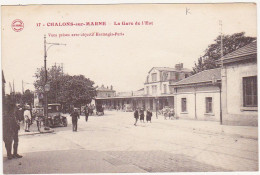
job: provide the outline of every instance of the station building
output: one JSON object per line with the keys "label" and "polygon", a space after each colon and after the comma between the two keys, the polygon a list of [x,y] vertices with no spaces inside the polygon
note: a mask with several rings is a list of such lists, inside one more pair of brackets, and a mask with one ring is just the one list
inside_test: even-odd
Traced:
{"label": "station building", "polygon": [[126,104],[131,104],[135,108],[139,107],[139,108],[143,107],[145,109],[149,109],[155,111],[157,107],[158,111],[159,110],[166,106],[170,106],[170,107],[174,108],[174,96],[173,91],[169,88],[169,84],[177,82],[191,75],[191,70],[187,69],[188,68],[183,68],[183,63],[175,64],[175,67],[153,67],[148,73],[145,80],[144,88],[140,89],[136,91],[125,92],[121,92],[115,93],[115,95],[110,97],[106,96],[102,96],[98,94],[104,93],[99,89],[97,89],[97,94],[96,103],[105,105],[115,109],[118,105],[120,109]]}

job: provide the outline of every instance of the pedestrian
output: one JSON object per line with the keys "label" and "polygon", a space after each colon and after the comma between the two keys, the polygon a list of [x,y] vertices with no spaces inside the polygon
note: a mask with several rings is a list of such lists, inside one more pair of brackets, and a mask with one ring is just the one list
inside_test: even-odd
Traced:
{"label": "pedestrian", "polygon": [[85,108],[85,112],[84,110],[85,114],[85,118],[86,122],[88,121],[89,113],[89,107],[87,105]]}
{"label": "pedestrian", "polygon": [[24,128],[25,132],[31,132],[29,130],[31,122],[32,117],[31,116],[30,106],[28,105],[25,106],[24,116],[24,120],[25,120],[24,124]]}
{"label": "pedestrian", "polygon": [[171,108],[170,110],[169,119],[174,119],[175,113],[174,108]]}
{"label": "pedestrian", "polygon": [[135,109],[134,114],[135,121],[134,125],[136,126],[139,116],[138,111],[138,109]]}
{"label": "pedestrian", "polygon": [[152,112],[148,109],[146,112],[146,120],[148,124],[148,122],[149,120],[151,124],[151,122]]}
{"label": "pedestrian", "polygon": [[17,105],[18,109],[18,119],[19,121],[23,121],[24,124],[24,114],[23,116],[24,112],[24,111],[21,105],[19,105],[21,104]]}
{"label": "pedestrian", "polygon": [[140,113],[140,123],[142,120],[144,124],[144,112],[143,108],[141,108]]}
{"label": "pedestrian", "polygon": [[[4,104],[3,107],[3,140],[5,143],[5,147],[7,152],[7,156],[9,160],[13,158],[22,158],[22,156],[18,154],[18,144],[19,140],[18,137],[18,133],[20,129],[20,122],[18,119],[18,110],[14,104],[9,104],[7,107],[7,104]],[[13,155],[12,152],[12,143],[13,145]]]}
{"label": "pedestrian", "polygon": [[79,115],[76,109],[74,109],[70,116],[72,117],[72,129],[73,131],[77,131],[77,123],[80,116]]}

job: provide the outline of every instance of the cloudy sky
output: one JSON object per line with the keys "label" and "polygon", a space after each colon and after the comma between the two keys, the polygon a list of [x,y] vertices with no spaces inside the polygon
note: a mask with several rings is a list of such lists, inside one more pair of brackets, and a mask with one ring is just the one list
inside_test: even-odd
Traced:
{"label": "cloudy sky", "polygon": [[[115,90],[120,91],[125,91],[136,90],[142,88],[148,71],[153,67],[173,67],[178,63],[184,63],[184,67],[192,69],[196,60],[220,33],[219,19],[223,21],[223,34],[232,34],[238,32],[245,32],[247,36],[257,36],[256,19],[256,5],[243,3],[237,4],[165,4],[157,5],[153,4],[147,5],[88,5],[58,6],[54,5],[38,6],[14,6],[2,7],[2,67],[7,82],[6,87],[6,92],[9,93],[9,83],[14,80],[16,91],[22,91],[22,80],[28,83],[24,85],[25,90],[28,88],[33,90],[34,74],[37,68],[43,66],[44,51],[43,38],[46,33],[47,42],[63,43],[67,46],[53,46],[48,50],[47,65],[49,67],[55,63],[63,63],[65,72],[74,75],[82,74],[94,81],[96,85],[103,85],[108,86],[113,85]],[[94,32],[106,33],[113,32],[124,33],[124,36],[112,37],[97,36],[93,37],[49,37],[49,34],[73,34],[92,33]],[[47,23],[56,23],[71,22],[75,23],[96,22],[102,22],[106,22],[107,26],[59,26],[47,27]],[[126,26],[126,25],[114,26],[114,22],[121,23],[124,22],[149,21],[154,24],[147,26],[141,25]],[[15,32],[12,28],[11,24],[16,19],[23,20],[24,26],[23,30],[19,32]],[[41,23],[41,27],[36,26],[37,23]]]}

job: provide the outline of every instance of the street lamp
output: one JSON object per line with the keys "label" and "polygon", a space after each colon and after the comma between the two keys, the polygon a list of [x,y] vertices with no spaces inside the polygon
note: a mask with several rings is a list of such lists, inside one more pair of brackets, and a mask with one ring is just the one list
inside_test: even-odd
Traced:
{"label": "street lamp", "polygon": [[[47,60],[47,52],[52,46],[57,45],[62,45],[66,46],[66,44],[56,43],[47,43],[46,40],[46,35],[44,35],[44,72],[45,70],[44,79],[44,110],[45,124],[45,128],[43,129],[48,130],[49,130],[48,123],[48,110],[47,97],[47,93],[50,89],[50,86],[51,85],[47,84],[47,65],[46,67]],[[46,45],[49,45],[47,49],[46,50]]]}

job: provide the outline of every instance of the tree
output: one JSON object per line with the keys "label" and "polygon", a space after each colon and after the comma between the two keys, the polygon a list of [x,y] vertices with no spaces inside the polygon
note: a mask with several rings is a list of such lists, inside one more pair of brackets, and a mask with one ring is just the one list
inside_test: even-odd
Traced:
{"label": "tree", "polygon": [[96,96],[96,91],[94,87],[93,88],[94,82],[82,75],[72,76],[67,75],[67,76],[64,77],[65,83],[62,89],[62,96],[59,96],[59,100],[68,104],[72,104],[77,106],[81,104],[86,104],[90,103],[92,99]]}
{"label": "tree", "polygon": [[[61,103],[65,105],[78,105],[83,104],[90,103],[92,99],[96,96],[96,92],[94,86],[93,88],[94,82],[87,78],[83,75],[71,76],[67,74],[63,74],[62,72],[62,68],[58,66],[52,66],[52,68],[48,70],[48,82],[50,85],[50,90],[48,93],[48,103],[54,103],[56,102]],[[37,69],[36,73],[35,74],[36,80],[34,83],[35,88],[40,92],[43,92],[44,84],[45,84],[44,77],[44,70],[43,68],[41,69]]]}
{"label": "tree", "polygon": [[25,89],[24,95],[23,93],[22,98],[23,104],[28,103],[26,104],[32,105],[34,96],[33,92],[31,92],[28,88],[26,91]]}
{"label": "tree", "polygon": [[[215,62],[221,58],[221,37],[220,35],[213,41],[215,41],[214,43],[209,45],[205,51],[203,56],[198,59],[198,63],[195,63],[195,65],[193,68],[193,72],[191,73],[195,74],[204,70],[211,69],[219,67]],[[223,56],[236,50],[250,43],[256,39],[255,37],[251,37],[245,36],[245,35],[244,31],[240,33],[236,33],[232,35],[225,35],[222,37],[223,45]]]}
{"label": "tree", "polygon": [[[61,84],[64,83],[60,81],[64,80],[61,78],[63,77],[62,68],[59,66],[53,65],[50,70],[49,68],[47,71],[47,81],[50,85],[50,89],[51,89],[48,93],[48,102],[51,103],[57,102],[57,99],[61,90]],[[35,74],[36,79],[34,83],[35,88],[38,92],[42,93],[44,92],[45,78],[45,73],[44,68],[38,69],[40,68],[38,68]]]}

